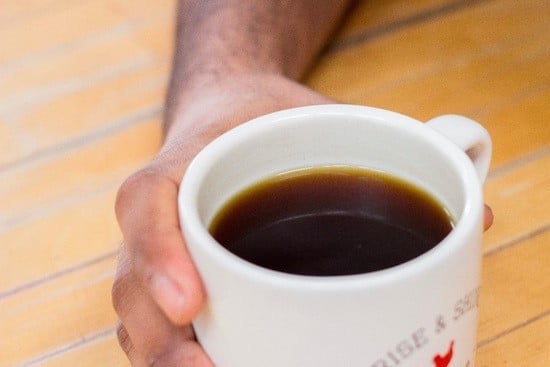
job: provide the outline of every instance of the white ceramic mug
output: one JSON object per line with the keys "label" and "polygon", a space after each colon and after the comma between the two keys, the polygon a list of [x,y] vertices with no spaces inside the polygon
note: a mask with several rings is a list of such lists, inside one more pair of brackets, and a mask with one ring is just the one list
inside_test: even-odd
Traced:
{"label": "white ceramic mug", "polygon": [[[237,127],[208,145],[190,165],[182,182],[179,195],[180,220],[186,243],[203,280],[207,295],[206,304],[193,324],[199,341],[218,367],[474,367],[483,216],[482,183],[487,173],[491,152],[491,142],[486,130],[474,121],[455,115],[442,116],[423,124],[411,118],[386,110],[350,105],[319,105],[286,110],[263,116]],[[207,229],[212,218],[226,201],[244,187],[276,173],[319,165],[343,165],[367,167],[388,172],[420,186],[435,196],[451,213],[456,225],[449,235],[431,250],[412,260],[388,269],[364,274],[326,277],[302,276],[272,271],[247,262],[230,253],[213,239]]]}

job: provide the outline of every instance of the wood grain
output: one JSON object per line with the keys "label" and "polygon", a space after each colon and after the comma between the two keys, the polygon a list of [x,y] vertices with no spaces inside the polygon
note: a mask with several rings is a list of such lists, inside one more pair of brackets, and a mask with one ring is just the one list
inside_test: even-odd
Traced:
{"label": "wood grain", "polygon": [[[2,203],[0,210],[1,228],[9,228],[35,215],[38,208],[46,211],[50,208],[61,207],[66,203],[102,189],[110,185],[120,183],[122,179],[142,165],[159,148],[161,137],[158,109],[144,113],[138,113],[131,119],[125,120],[96,136],[88,136],[86,140],[71,144],[58,146],[56,150],[44,154],[26,162],[20,162],[15,166],[0,172],[0,196]],[[61,180],[60,172],[65,176]]]}
{"label": "wood grain", "polygon": [[40,365],[44,367],[72,367],[76,365],[83,367],[112,366],[125,367],[130,366],[129,362],[124,355],[120,352],[120,348],[113,332],[109,331],[106,335],[101,334],[91,342],[77,348],[71,349],[65,352],[57,354],[46,359]]}
{"label": "wood grain", "polygon": [[501,336],[492,343],[479,347],[476,360],[476,366],[481,367],[491,367],[495,366],[510,367],[544,367],[550,359],[550,348],[547,347],[550,343],[550,317],[547,313],[539,319],[530,320],[508,333]]}
{"label": "wood grain", "polygon": [[550,261],[550,229],[539,234],[510,246],[505,249],[488,253],[484,256],[482,284],[480,299],[480,321],[478,338],[480,345],[487,345],[497,336],[501,336],[521,326],[524,322],[542,317],[550,311],[550,277],[548,277],[548,265]]}
{"label": "wood grain", "polygon": [[[117,189],[124,178],[148,162],[161,145],[161,112],[171,61],[176,0],[85,0],[26,0],[3,2],[0,6],[0,269],[0,367],[55,366],[130,366],[115,338],[116,319],[109,296],[121,237],[112,208]],[[461,113],[480,121],[489,131],[494,141],[494,157],[485,187],[485,198],[495,213],[495,224],[483,237],[483,272],[476,367],[547,367],[550,360],[550,174],[550,51],[550,2],[537,0],[420,0],[360,1],[303,82],[342,102],[366,104],[395,110],[424,121],[444,113]]]}
{"label": "wood grain", "polygon": [[550,200],[550,174],[550,153],[547,149],[542,157],[531,161],[520,161],[519,166],[511,165],[509,170],[495,171],[486,184],[486,202],[491,205],[497,219],[491,229],[485,234],[484,247],[486,251],[501,247],[505,247],[523,238],[536,234],[549,228],[550,224],[549,206]]}
{"label": "wood grain", "polygon": [[109,256],[81,269],[70,272],[58,277],[52,277],[42,283],[16,293],[6,299],[0,299],[0,324],[4,330],[10,330],[9,337],[0,338],[0,349],[2,353],[1,366],[24,365],[33,361],[44,359],[60,350],[71,349],[86,342],[91,336],[106,329],[113,330],[116,317],[111,307],[110,294],[111,281],[114,274],[114,256]]}

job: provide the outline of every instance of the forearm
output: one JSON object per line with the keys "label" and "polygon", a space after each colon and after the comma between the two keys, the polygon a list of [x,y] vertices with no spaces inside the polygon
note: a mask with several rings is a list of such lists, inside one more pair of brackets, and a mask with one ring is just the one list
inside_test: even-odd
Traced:
{"label": "forearm", "polygon": [[327,1],[311,0],[289,0],[285,1],[267,0],[180,0],[178,11],[176,42],[173,70],[167,100],[165,121],[167,128],[176,120],[176,116],[198,97],[202,90],[214,87],[229,78],[240,78],[252,74],[272,74],[295,78],[300,77],[315,56],[321,49],[349,6],[350,0]]}

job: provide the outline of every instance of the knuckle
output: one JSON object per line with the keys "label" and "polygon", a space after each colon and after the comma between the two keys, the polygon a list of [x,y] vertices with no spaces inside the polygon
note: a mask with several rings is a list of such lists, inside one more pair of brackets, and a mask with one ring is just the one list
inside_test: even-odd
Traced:
{"label": "knuckle", "polygon": [[125,354],[129,356],[132,354],[133,350],[133,345],[131,341],[130,337],[125,327],[120,323],[117,325],[116,332],[118,341],[121,348],[124,352]]}
{"label": "knuckle", "polygon": [[150,179],[151,174],[144,170],[141,170],[131,175],[122,183],[117,192],[115,203],[115,212],[118,218],[122,217],[121,216],[128,207],[128,203],[132,202],[132,199],[140,192]]}
{"label": "knuckle", "polygon": [[119,316],[126,314],[129,303],[130,289],[132,285],[130,281],[128,273],[117,273],[113,282],[111,290],[111,295],[113,307],[116,312]]}
{"label": "knuckle", "polygon": [[151,367],[162,367],[175,366],[190,367],[202,365],[205,365],[204,361],[205,359],[204,353],[201,347],[195,341],[187,341],[171,348],[160,348],[154,351],[149,352],[146,358],[145,357],[146,366]]}

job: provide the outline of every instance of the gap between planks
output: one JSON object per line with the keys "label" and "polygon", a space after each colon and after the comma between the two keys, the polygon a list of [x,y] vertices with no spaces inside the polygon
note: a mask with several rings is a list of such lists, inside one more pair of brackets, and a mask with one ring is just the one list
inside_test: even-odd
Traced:
{"label": "gap between planks", "polygon": [[36,366],[49,360],[57,357],[63,354],[85,346],[111,337],[116,334],[116,327],[112,327],[104,330],[102,330],[96,333],[83,336],[82,338],[74,342],[64,345],[60,346],[45,353],[37,356],[18,365],[18,367],[29,367]]}
{"label": "gap between planks", "polygon": [[533,317],[503,331],[491,337],[484,339],[477,343],[477,348],[479,349],[484,347],[512,333],[521,329],[550,315],[550,309],[549,309]]}
{"label": "gap between planks", "polygon": [[326,54],[331,54],[344,51],[387,35],[418,24],[428,22],[468,8],[473,5],[477,5],[490,2],[495,0],[459,0],[447,4],[443,4],[427,10],[423,12],[410,15],[391,23],[385,24],[376,28],[367,30],[366,32],[359,32],[344,39],[335,41],[326,49]]}

